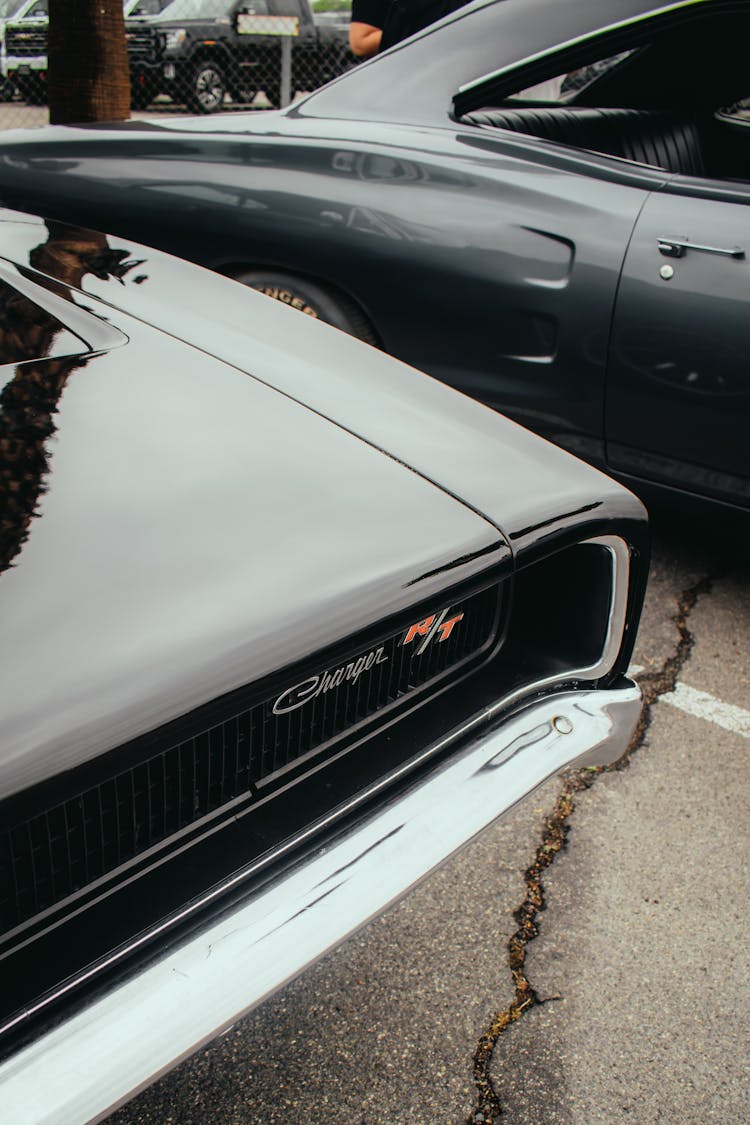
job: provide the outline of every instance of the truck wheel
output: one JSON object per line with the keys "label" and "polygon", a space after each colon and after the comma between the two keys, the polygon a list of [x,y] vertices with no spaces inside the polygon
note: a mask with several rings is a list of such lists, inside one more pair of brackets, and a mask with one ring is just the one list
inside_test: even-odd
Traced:
{"label": "truck wheel", "polygon": [[255,270],[234,274],[236,279],[260,292],[377,347],[379,342],[372,326],[358,306],[343,294],[331,292],[314,282],[285,273],[276,271]]}
{"label": "truck wheel", "polygon": [[226,93],[227,87],[222,71],[215,62],[207,60],[198,64],[193,73],[187,98],[187,103],[190,109],[197,113],[207,114],[217,112],[221,107]]}

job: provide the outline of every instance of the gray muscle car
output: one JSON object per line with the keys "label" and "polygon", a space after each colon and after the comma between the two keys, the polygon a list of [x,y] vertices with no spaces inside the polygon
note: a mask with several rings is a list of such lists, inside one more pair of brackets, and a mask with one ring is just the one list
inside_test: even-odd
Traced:
{"label": "gray muscle car", "polygon": [[470,399],[347,336],[221,277],[121,239],[5,211],[0,214],[0,640],[0,1102],[4,1122],[78,1123],[96,1118],[225,1027],[389,903],[544,779],[570,765],[609,763],[624,751],[639,715],[639,690],[625,677],[643,596],[648,552],[643,506],[619,484]]}
{"label": "gray muscle car", "polygon": [[9,204],[97,225],[205,264],[361,337],[491,405],[635,485],[750,509],[750,364],[750,114],[735,107],[749,96],[750,3],[724,0],[478,0],[351,72],[282,113],[251,113],[84,130],[62,129],[5,136],[0,159],[0,196]]}

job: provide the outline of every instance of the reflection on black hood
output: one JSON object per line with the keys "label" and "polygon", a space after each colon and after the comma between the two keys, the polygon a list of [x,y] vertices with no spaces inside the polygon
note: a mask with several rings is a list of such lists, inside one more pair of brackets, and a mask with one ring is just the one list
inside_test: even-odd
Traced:
{"label": "reflection on black hood", "polygon": [[[85,365],[89,357],[81,340],[76,348],[58,346],[69,333],[62,321],[7,282],[0,280],[0,365],[17,365],[0,392],[0,573],[11,565],[28,538],[50,468],[50,441],[56,432],[55,418],[63,391],[72,372]],[[105,235],[48,221],[48,239],[29,253],[30,266],[58,282],[51,283],[56,293],[70,300],[69,287],[79,289],[87,272],[103,280],[111,278],[122,281],[126,273],[141,263],[127,260],[128,251],[110,247]]]}

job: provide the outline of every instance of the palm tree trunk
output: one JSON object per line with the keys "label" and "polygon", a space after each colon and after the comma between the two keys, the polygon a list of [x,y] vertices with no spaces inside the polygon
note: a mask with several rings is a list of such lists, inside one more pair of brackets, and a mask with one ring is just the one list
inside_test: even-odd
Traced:
{"label": "palm tree trunk", "polygon": [[122,0],[49,0],[48,71],[48,93],[51,124],[65,124],[128,119],[130,111],[130,82]]}

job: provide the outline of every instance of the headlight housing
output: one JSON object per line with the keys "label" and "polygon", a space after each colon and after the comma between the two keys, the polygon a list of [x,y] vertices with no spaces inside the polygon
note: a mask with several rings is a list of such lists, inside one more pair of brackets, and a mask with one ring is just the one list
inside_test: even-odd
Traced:
{"label": "headlight housing", "polygon": [[187,36],[187,29],[168,29],[165,34],[165,46],[167,50],[174,50],[179,48],[184,42]]}

